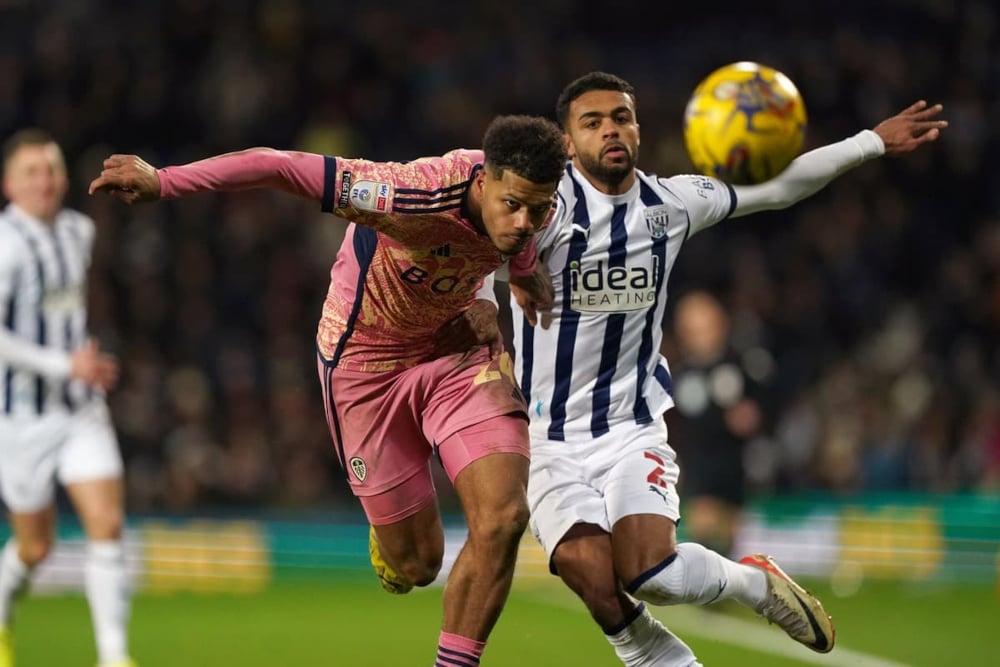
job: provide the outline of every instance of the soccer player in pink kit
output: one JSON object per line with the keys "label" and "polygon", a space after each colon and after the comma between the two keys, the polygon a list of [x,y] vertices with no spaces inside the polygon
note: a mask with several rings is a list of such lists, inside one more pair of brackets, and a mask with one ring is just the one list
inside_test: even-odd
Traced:
{"label": "soccer player in pink kit", "polygon": [[384,163],[258,148],[157,170],[136,156],[111,155],[89,192],[104,191],[128,203],[176,198],[200,192],[274,188],[319,201],[323,209],[351,221],[335,263],[317,335],[319,368],[330,431],[342,466],[372,525],[371,558],[385,589],[398,593],[433,582],[441,566],[444,547],[443,529],[430,473],[429,457],[437,453],[461,500],[470,533],[449,577],[444,594],[444,615],[436,665],[478,666],[487,638],[502,609],[510,587],[518,544],[528,519],[526,492],[529,447],[526,407],[507,354],[493,354],[489,345],[470,345],[442,356],[436,346],[436,333],[472,306],[487,277],[510,258],[512,275],[532,276],[535,264],[533,236],[549,218],[566,157],[561,131],[551,121],[527,115],[495,118],[485,133],[482,150],[459,150],[406,163]]}

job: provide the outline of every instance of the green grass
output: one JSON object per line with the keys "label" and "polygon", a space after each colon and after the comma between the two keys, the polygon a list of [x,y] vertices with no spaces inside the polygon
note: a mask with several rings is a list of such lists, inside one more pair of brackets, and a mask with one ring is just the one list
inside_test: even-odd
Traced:
{"label": "green grass", "polygon": [[[370,578],[351,575],[322,581],[283,582],[258,595],[140,595],[135,599],[131,634],[132,650],[141,667],[262,667],[316,665],[355,667],[412,666],[431,667],[440,617],[440,588],[421,590],[400,598],[384,594]],[[998,664],[990,641],[1000,627],[1000,604],[992,587],[936,588],[887,583],[868,583],[853,597],[837,598],[823,585],[814,586],[838,624],[838,649],[859,652],[913,667],[955,665],[974,667]],[[618,665],[612,651],[575,598],[552,580],[544,583],[519,581],[491,640],[484,661],[486,667]],[[93,667],[95,661],[86,603],[81,596],[29,597],[19,606],[16,626],[19,666]],[[814,655],[803,649],[802,659],[741,647],[736,638],[714,628],[725,619],[733,620],[785,650],[802,648],[743,610],[715,612],[679,608],[656,610],[656,614],[675,627],[708,666],[793,667],[814,664],[846,665],[867,663],[839,658],[837,649],[824,662],[806,661]]]}

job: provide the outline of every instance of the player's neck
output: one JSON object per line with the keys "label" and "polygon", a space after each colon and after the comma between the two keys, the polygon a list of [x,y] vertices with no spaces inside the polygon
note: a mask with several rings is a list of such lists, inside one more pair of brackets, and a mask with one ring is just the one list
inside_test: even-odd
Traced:
{"label": "player's neck", "polygon": [[38,208],[27,207],[23,204],[13,203],[13,205],[22,215],[48,226],[53,226],[58,215],[59,211],[42,210]]}
{"label": "player's neck", "polygon": [[482,220],[482,193],[475,187],[470,187],[467,191],[465,205],[465,210],[466,216],[476,230],[486,235],[486,230]]}

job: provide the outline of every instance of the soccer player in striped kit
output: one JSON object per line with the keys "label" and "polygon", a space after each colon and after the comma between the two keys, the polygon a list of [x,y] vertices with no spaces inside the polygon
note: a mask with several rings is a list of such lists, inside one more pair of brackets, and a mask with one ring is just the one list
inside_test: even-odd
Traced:
{"label": "soccer player in striped kit", "polygon": [[935,119],[942,108],[919,102],[868,131],[802,155],[784,172],[764,185],[733,187],[704,175],[660,178],[636,169],[639,135],[634,88],[619,77],[595,71],[567,85],[556,107],[572,160],[558,189],[558,210],[552,222],[537,238],[540,280],[553,281],[556,301],[551,312],[538,312],[512,281],[516,372],[529,407],[532,450],[529,490],[531,528],[548,555],[551,569],[582,599],[626,666],[687,667],[698,664],[690,648],[653,618],[643,605],[707,604],[724,599],[737,599],[784,629],[792,638],[821,653],[833,649],[834,625],[818,600],[800,587],[764,555],[747,556],[738,564],[695,543],[676,543],[678,470],[662,416],[673,405],[669,367],[660,353],[669,272],[686,238],[725,219],[789,206],[821,189],[835,177],[877,156],[905,154],[936,138],[947,122]]}
{"label": "soccer player in striped kit", "polygon": [[15,599],[26,589],[32,570],[50,553],[55,535],[55,483],[63,483],[88,539],[85,579],[100,667],[135,665],[128,656],[126,632],[130,606],[122,534],[124,520],[122,462],[104,395],[118,380],[118,361],[101,352],[86,332],[86,280],[95,233],[94,222],[82,213],[61,207],[69,183],[61,150],[51,136],[40,130],[27,128],[9,138],[3,148],[3,193],[9,203],[0,214],[0,492],[9,511],[12,534],[0,555],[0,667],[14,663],[11,628]]}
{"label": "soccer player in striped kit", "polygon": [[[525,404],[514,378],[509,356],[473,342],[443,353],[438,335],[474,306],[488,276],[510,258],[514,275],[533,275],[535,260],[533,236],[551,217],[555,189],[565,167],[566,153],[560,130],[550,120],[526,116],[501,116],[487,127],[482,150],[458,150],[405,163],[389,163],[257,148],[157,170],[135,156],[112,155],[90,187],[129,202],[175,198],[201,192],[270,187],[308,198],[351,223],[335,261],[317,336],[318,365],[330,430],[341,465],[372,526],[369,546],[373,564],[384,588],[399,594],[434,581],[443,559],[443,528],[428,463],[437,454],[460,497],[469,531],[467,540],[450,573],[444,593],[444,615],[435,664],[444,667],[478,666],[487,639],[509,593],[518,545],[527,522],[528,437]],[[487,307],[495,329],[495,301]]]}

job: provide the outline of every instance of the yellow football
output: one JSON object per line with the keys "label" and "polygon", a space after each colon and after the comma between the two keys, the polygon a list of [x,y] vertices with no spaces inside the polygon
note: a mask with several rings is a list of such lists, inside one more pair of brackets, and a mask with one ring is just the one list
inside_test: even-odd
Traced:
{"label": "yellow football", "polygon": [[783,171],[800,152],[803,144],[807,118],[804,101],[791,79],[773,68],[753,62],[744,61],[730,64],[715,70],[698,85],[686,107],[684,121],[684,137],[687,150],[694,167],[701,173],[712,176],[733,184],[751,184],[766,181]]}

